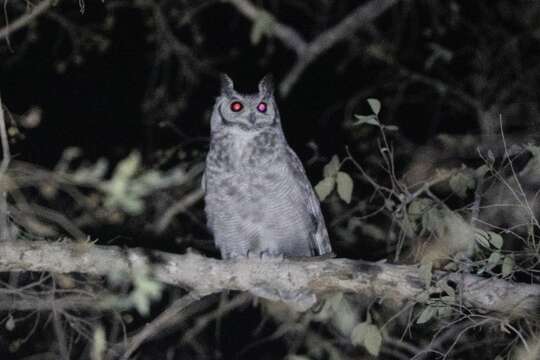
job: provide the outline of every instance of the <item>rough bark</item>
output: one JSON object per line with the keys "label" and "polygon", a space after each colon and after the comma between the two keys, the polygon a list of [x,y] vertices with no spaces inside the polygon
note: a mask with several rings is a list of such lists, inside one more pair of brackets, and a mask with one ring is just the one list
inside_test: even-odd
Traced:
{"label": "rough bark", "polygon": [[[403,303],[409,301],[422,301],[420,295],[426,291],[425,283],[416,266],[369,262],[345,259],[292,259],[276,260],[244,259],[223,261],[192,253],[180,255],[156,251],[151,252],[140,249],[122,249],[118,247],[66,242],[24,241],[0,242],[0,271],[45,271],[59,273],[76,272],[97,275],[104,275],[114,272],[126,272],[150,263],[154,276],[164,283],[192,290],[201,295],[227,290],[248,291],[258,287],[271,288],[278,290],[312,292],[318,295],[335,292],[357,293],[368,297],[383,298],[385,302]],[[474,275],[436,272],[433,280],[445,278],[456,284],[458,301],[461,306],[474,307],[487,312],[497,312],[505,314],[524,315],[536,310],[540,289],[540,285],[532,285],[492,278],[483,278]]]}

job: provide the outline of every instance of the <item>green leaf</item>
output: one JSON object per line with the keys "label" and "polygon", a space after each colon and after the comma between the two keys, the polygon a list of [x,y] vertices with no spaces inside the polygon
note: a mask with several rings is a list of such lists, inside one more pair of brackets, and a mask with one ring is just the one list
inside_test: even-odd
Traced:
{"label": "green leaf", "polygon": [[433,207],[433,200],[424,198],[420,198],[415,200],[408,206],[408,213],[411,218],[411,220],[415,221],[421,218],[424,214],[429,208]]}
{"label": "green leaf", "polygon": [[14,330],[15,326],[15,322],[13,317],[10,313],[7,322],[6,320],[5,326],[6,330],[11,332],[12,331]]}
{"label": "green leaf", "polygon": [[450,296],[455,297],[455,291],[452,287],[448,285],[447,280],[443,279],[437,282],[437,287],[441,289],[445,292]]}
{"label": "green leaf", "polygon": [[379,100],[374,98],[368,98],[367,101],[374,114],[378,115],[379,113],[381,108],[381,104]]}
{"label": "green leaf", "polygon": [[163,284],[155,280],[151,277],[147,268],[143,267],[134,272],[133,277],[134,289],[130,295],[130,300],[139,313],[144,316],[149,313],[152,300],[157,300],[161,297],[163,286]]}
{"label": "green leaf", "polygon": [[332,192],[335,186],[335,178],[333,177],[327,177],[322,180],[315,186],[315,190],[320,200],[320,201],[324,201],[328,195]]}
{"label": "green leaf", "polygon": [[336,178],[337,184],[337,191],[340,198],[348,204],[351,202],[353,187],[353,181],[351,177],[345,172],[339,171]]}
{"label": "green leaf", "polygon": [[512,257],[508,256],[505,256],[502,267],[502,273],[503,277],[507,277],[511,275],[513,270],[514,265],[514,261]]}
{"label": "green leaf", "polygon": [[488,240],[495,248],[500,249],[502,248],[503,244],[503,240],[502,236],[496,233],[489,231],[488,234],[489,236]]}
{"label": "green leaf", "polygon": [[443,229],[447,228],[449,213],[441,209],[433,207],[426,211],[422,217],[422,228],[427,231],[437,233],[442,233]]}
{"label": "green leaf", "polygon": [[141,156],[139,152],[133,151],[129,156],[119,162],[115,169],[114,173],[112,177],[114,178],[118,177],[124,179],[133,177],[140,167],[141,163]]}
{"label": "green leaf", "polygon": [[445,265],[443,269],[447,271],[451,271],[453,272],[458,270],[458,265],[454,262],[449,262],[449,263]]}
{"label": "green leaf", "polygon": [[377,119],[376,115],[366,115],[368,116],[360,115],[354,115],[354,117],[359,121],[355,121],[353,125],[357,126],[365,124],[370,125],[377,126],[381,126],[381,125]]}
{"label": "green leaf", "polygon": [[423,324],[427,322],[434,317],[437,311],[434,307],[430,306],[428,306],[424,308],[424,309],[421,313],[416,322],[418,324]]}
{"label": "green leaf", "polygon": [[427,288],[431,287],[432,275],[432,270],[433,264],[432,261],[421,264],[419,270],[420,276]]}
{"label": "green leaf", "polygon": [[492,265],[489,267],[492,268],[497,265],[498,265],[501,259],[501,255],[500,253],[495,251],[496,252],[492,252],[488,259],[488,264]]}
{"label": "green leaf", "polygon": [[142,292],[134,292],[131,296],[131,300],[136,310],[143,316],[145,316],[149,314],[150,308],[150,299]]}
{"label": "green leaf", "polygon": [[452,314],[452,307],[450,306],[438,306],[437,309],[437,314],[439,318],[446,318],[451,316]]}
{"label": "green leaf", "polygon": [[470,189],[474,189],[475,185],[475,181],[473,177],[468,174],[462,173],[464,172],[459,172],[451,177],[449,181],[449,185],[453,192],[457,194],[459,197],[464,198],[467,196],[467,191]]}
{"label": "green leaf", "polygon": [[380,331],[376,325],[371,324],[367,326],[366,331],[364,337],[364,345],[367,350],[370,354],[374,356],[378,356],[379,354],[382,342],[382,336]]}
{"label": "green leaf", "polygon": [[486,164],[482,165],[476,169],[475,170],[475,176],[478,178],[483,178],[489,170],[489,168]]}
{"label": "green leaf", "polygon": [[335,176],[339,170],[340,166],[340,162],[338,156],[334,155],[328,164],[325,165],[323,169],[323,175],[325,178]]}
{"label": "green leaf", "polygon": [[531,154],[532,156],[537,158],[540,157],[540,147],[538,146],[531,145],[527,145],[526,148]]}
{"label": "green leaf", "polygon": [[251,43],[256,46],[260,42],[264,35],[270,35],[272,27],[274,23],[274,19],[272,15],[265,11],[257,11],[257,17],[255,18],[250,36]]}
{"label": "green leaf", "polygon": [[366,322],[361,322],[363,323],[360,323],[354,327],[351,333],[351,341],[353,345],[363,345],[368,326],[371,325]]}
{"label": "green leaf", "polygon": [[486,248],[488,248],[490,247],[489,242],[489,235],[486,231],[480,230],[478,230],[475,235],[475,239],[477,243]]}
{"label": "green leaf", "polygon": [[339,307],[335,311],[331,321],[334,326],[340,333],[345,334],[350,334],[357,323],[356,310],[346,298],[342,298],[344,299],[339,303]]}

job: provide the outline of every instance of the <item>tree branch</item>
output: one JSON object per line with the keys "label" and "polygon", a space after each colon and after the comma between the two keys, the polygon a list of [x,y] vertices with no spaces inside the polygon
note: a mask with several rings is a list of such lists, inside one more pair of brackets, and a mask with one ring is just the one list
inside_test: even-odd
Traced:
{"label": "tree branch", "polygon": [[103,308],[99,302],[99,294],[91,297],[89,296],[73,295],[61,297],[27,296],[20,297],[22,296],[11,294],[9,295],[0,293],[0,311],[50,311],[54,309],[58,311],[66,310],[70,309],[81,310],[85,309],[90,310],[102,310]]}
{"label": "tree branch", "polygon": [[[295,64],[285,77],[280,86],[280,92],[283,96],[287,96],[291,89],[308,66],[322,54],[332,47],[337,43],[350,36],[360,28],[372,22],[389,8],[400,0],[372,0],[359,6],[355,9],[339,23],[333,27],[327,30],[308,43],[304,39],[296,30],[273,19],[272,25],[268,31],[282,42],[287,47],[295,52],[298,58]],[[249,0],[227,0],[232,4],[247,18],[254,22],[258,21],[262,13],[271,16],[266,10],[256,7]]]}
{"label": "tree branch", "polygon": [[36,6],[29,12],[20,17],[13,22],[8,24],[0,29],[0,39],[4,38],[8,39],[9,35],[21,29],[26,26],[37,17],[43,13],[50,8],[53,4],[53,0],[44,0]]}
{"label": "tree branch", "polygon": [[[318,294],[341,291],[362,294],[363,296],[380,298],[399,305],[407,301],[422,301],[420,296],[426,292],[424,281],[416,266],[366,262],[343,259],[330,259],[322,261],[316,258],[300,259],[286,259],[282,261],[261,260],[250,258],[226,261],[209,258],[196,254],[179,255],[156,251],[149,253],[142,249],[123,249],[112,246],[89,245],[84,247],[80,244],[68,242],[16,241],[0,243],[0,271],[47,271],[59,273],[77,272],[98,275],[129,271],[151,263],[154,276],[162,282],[196,291],[200,296],[225,290],[249,291],[261,287],[290,292],[311,292]],[[537,309],[540,286],[513,282],[492,278],[483,278],[473,275],[442,272],[437,272],[433,275],[435,280],[444,278],[458,284],[460,303],[468,307],[474,307],[487,311],[519,316]]]}
{"label": "tree branch", "polygon": [[184,311],[188,306],[200,299],[199,297],[190,293],[177,300],[151,322],[147,324],[144,328],[135,335],[129,339],[129,341],[122,356],[121,360],[126,360],[130,359],[133,353],[145,342],[153,338],[159,334],[165,331],[170,327],[178,323],[185,318]]}
{"label": "tree branch", "polygon": [[182,197],[179,201],[170,207],[162,214],[157,222],[154,227],[154,231],[158,234],[164,232],[173,220],[178,213],[185,212],[188,208],[196,203],[204,197],[204,191],[200,188],[198,188]]}
{"label": "tree branch", "polygon": [[310,64],[322,54],[331,48],[337,43],[350,36],[360,28],[372,22],[389,8],[400,0],[372,0],[359,6],[338,24],[327,30],[311,41],[305,50],[298,59],[296,63],[283,80],[280,86],[280,92],[284,97],[288,94],[300,76]]}
{"label": "tree branch", "polygon": [[4,115],[2,100],[0,96],[0,140],[2,151],[2,157],[0,165],[0,241],[5,241],[10,237],[9,224],[9,212],[7,198],[7,189],[8,178],[6,174],[8,169],[11,157],[6,123]]}
{"label": "tree branch", "polygon": [[248,0],[229,0],[230,3],[236,7],[239,12],[247,18],[254,22],[257,22],[262,13],[271,16],[273,20],[272,25],[268,31],[277,38],[287,47],[295,52],[299,57],[303,54],[307,46],[306,42],[300,34],[293,28],[279,22],[269,13],[265,10],[255,6]]}

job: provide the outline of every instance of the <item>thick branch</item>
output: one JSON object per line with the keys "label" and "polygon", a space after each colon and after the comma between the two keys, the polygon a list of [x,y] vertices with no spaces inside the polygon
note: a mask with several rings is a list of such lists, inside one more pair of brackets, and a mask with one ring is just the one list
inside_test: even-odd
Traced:
{"label": "thick branch", "polygon": [[[147,255],[143,249],[122,249],[111,246],[83,245],[69,242],[15,241],[0,243],[0,271],[49,271],[59,273],[77,272],[98,275],[105,275],[112,272],[126,272],[138,268],[152,259],[154,277],[165,283],[191,289],[202,295],[221,291],[226,289],[245,291],[263,287],[291,292],[306,291],[318,294],[338,291],[355,293],[399,303],[418,300],[418,296],[426,290],[416,266],[397,265],[340,259],[319,260],[315,259],[272,261],[268,260],[246,259],[222,261],[195,254],[179,255],[155,251]],[[497,279],[486,279],[471,274],[436,273],[436,278],[445,277],[459,285],[462,291],[459,295],[461,305],[477,307],[485,311],[494,311],[509,314],[525,314],[536,309],[540,292],[540,286],[518,283]]]}

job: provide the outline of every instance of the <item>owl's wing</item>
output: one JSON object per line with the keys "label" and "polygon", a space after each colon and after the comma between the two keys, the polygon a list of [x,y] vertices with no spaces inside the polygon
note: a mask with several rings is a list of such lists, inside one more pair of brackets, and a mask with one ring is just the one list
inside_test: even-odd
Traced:
{"label": "owl's wing", "polygon": [[311,245],[314,250],[315,255],[324,255],[332,252],[332,250],[324,220],[320,207],[319,201],[307,177],[301,161],[290,147],[287,147],[287,151],[293,170],[296,180],[302,187],[306,201],[307,207],[313,221],[314,227],[314,231]]}

